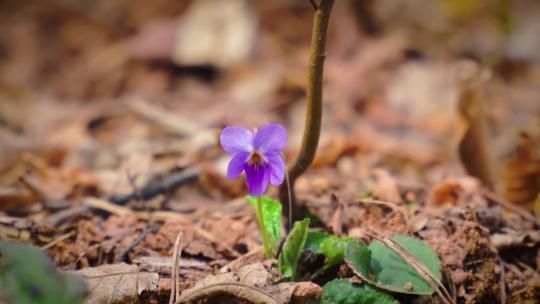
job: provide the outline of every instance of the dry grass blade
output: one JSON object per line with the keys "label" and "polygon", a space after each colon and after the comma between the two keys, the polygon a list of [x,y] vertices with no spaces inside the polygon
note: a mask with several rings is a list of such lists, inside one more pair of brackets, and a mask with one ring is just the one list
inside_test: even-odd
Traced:
{"label": "dry grass blade", "polygon": [[73,230],[57,238],[51,242],[41,247],[42,250],[46,250],[54,246],[62,241],[71,237],[75,235],[76,233],[77,232]]}
{"label": "dry grass blade", "polygon": [[169,304],[173,304],[177,300],[178,300],[180,295],[179,291],[178,280],[178,266],[180,258],[181,252],[181,248],[180,246],[183,239],[183,233],[184,232],[180,231],[177,236],[174,246],[173,253],[173,259],[171,275],[172,281],[171,288],[171,292],[169,302]]}
{"label": "dry grass blade", "polygon": [[366,233],[371,237],[379,241],[385,245],[392,250],[402,258],[420,274],[425,281],[432,287],[445,303],[450,304],[450,303],[454,304],[455,302],[450,295],[448,291],[444,286],[438,279],[434,277],[430,270],[422,263],[417,260],[409,251],[393,240],[389,238],[376,236],[375,234]]}
{"label": "dry grass blade", "polygon": [[181,218],[187,220],[186,216],[175,212],[167,211],[155,211],[151,212],[141,211],[133,211],[132,209],[117,205],[103,199],[91,197],[83,199],[82,204],[90,207],[96,209],[120,216],[128,215],[132,215],[142,220],[148,220],[163,221],[168,219],[177,218]]}

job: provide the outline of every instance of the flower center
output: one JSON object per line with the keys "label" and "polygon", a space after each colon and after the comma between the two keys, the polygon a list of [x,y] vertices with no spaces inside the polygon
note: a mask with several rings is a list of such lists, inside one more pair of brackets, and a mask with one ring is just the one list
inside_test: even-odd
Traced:
{"label": "flower center", "polygon": [[251,164],[259,164],[263,162],[264,161],[262,156],[257,152],[253,152],[249,160]]}

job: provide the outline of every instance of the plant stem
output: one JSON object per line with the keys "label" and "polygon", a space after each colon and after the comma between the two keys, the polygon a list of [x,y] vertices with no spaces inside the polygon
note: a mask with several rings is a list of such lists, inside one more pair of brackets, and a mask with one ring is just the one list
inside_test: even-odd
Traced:
{"label": "plant stem", "polygon": [[262,203],[262,198],[261,196],[257,196],[257,209],[256,213],[260,228],[263,241],[264,251],[267,258],[272,258],[273,256],[272,249],[271,249],[266,230],[264,221]]}
{"label": "plant stem", "polygon": [[[284,206],[283,210],[285,216],[289,216],[289,207],[286,202],[291,206],[293,214],[295,220],[302,218],[301,214],[295,199],[294,190],[295,181],[309,166],[313,161],[318,144],[321,126],[322,112],[322,94],[323,72],[326,40],[329,20],[334,0],[320,0],[318,4],[312,1],[316,10],[315,11],[310,51],[310,61],[308,70],[307,93],[307,104],[305,124],[301,147],[297,158],[289,167],[289,185],[285,184],[281,185],[279,193],[280,199]],[[289,195],[288,186],[291,190],[291,195]]]}

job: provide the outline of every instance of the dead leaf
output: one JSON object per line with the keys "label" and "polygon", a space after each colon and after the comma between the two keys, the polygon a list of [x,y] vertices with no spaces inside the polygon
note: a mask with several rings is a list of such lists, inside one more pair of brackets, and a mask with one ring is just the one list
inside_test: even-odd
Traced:
{"label": "dead leaf", "polygon": [[312,282],[282,283],[275,285],[272,284],[273,278],[272,274],[268,271],[262,263],[256,263],[239,268],[236,272],[231,272],[214,276],[210,276],[198,282],[191,288],[183,291],[179,300],[180,303],[188,303],[203,299],[211,298],[215,296],[225,294],[249,301],[252,303],[269,304],[282,304],[289,303],[293,297],[298,299],[309,300],[318,299],[322,294],[322,288]]}
{"label": "dead leaf", "polygon": [[105,265],[97,267],[81,269],[81,270],[69,272],[80,276],[84,279],[90,291],[86,303],[91,304],[95,304],[108,303],[112,304],[117,303],[132,303],[137,302],[138,297],[144,290],[152,290],[156,288],[159,280],[159,275],[156,273],[140,272],[137,266],[123,263],[119,264]]}
{"label": "dead leaf", "polygon": [[505,164],[504,171],[504,195],[509,201],[526,209],[532,211],[534,207],[534,202],[540,192],[540,161],[536,153],[533,139],[529,137],[525,132],[520,135],[520,140],[514,152],[508,158]]}

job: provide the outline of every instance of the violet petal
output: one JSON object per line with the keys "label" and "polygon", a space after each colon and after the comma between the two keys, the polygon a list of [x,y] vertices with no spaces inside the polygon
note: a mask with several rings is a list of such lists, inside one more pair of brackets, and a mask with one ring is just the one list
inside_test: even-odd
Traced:
{"label": "violet petal", "polygon": [[256,132],[253,141],[253,148],[257,149],[263,153],[270,152],[279,152],[283,150],[287,142],[288,138],[287,131],[282,125],[278,124],[268,124]]}
{"label": "violet petal", "polygon": [[285,166],[283,158],[278,153],[274,153],[270,152],[270,153],[263,154],[268,162],[270,172],[270,183],[275,186],[279,186],[283,183],[285,172]]}
{"label": "violet petal", "polygon": [[237,126],[230,126],[225,128],[224,128],[220,136],[220,143],[225,151],[231,154],[235,154],[241,152],[251,152],[253,148],[253,133],[245,128]]}
{"label": "violet petal", "polygon": [[268,185],[270,177],[270,172],[268,164],[247,164],[245,167],[246,179],[250,194],[256,196],[260,196],[264,195]]}
{"label": "violet petal", "polygon": [[250,156],[250,152],[240,152],[236,154],[235,154],[233,158],[231,160],[228,165],[227,174],[227,178],[232,179],[234,179],[240,176],[244,170],[247,161]]}

